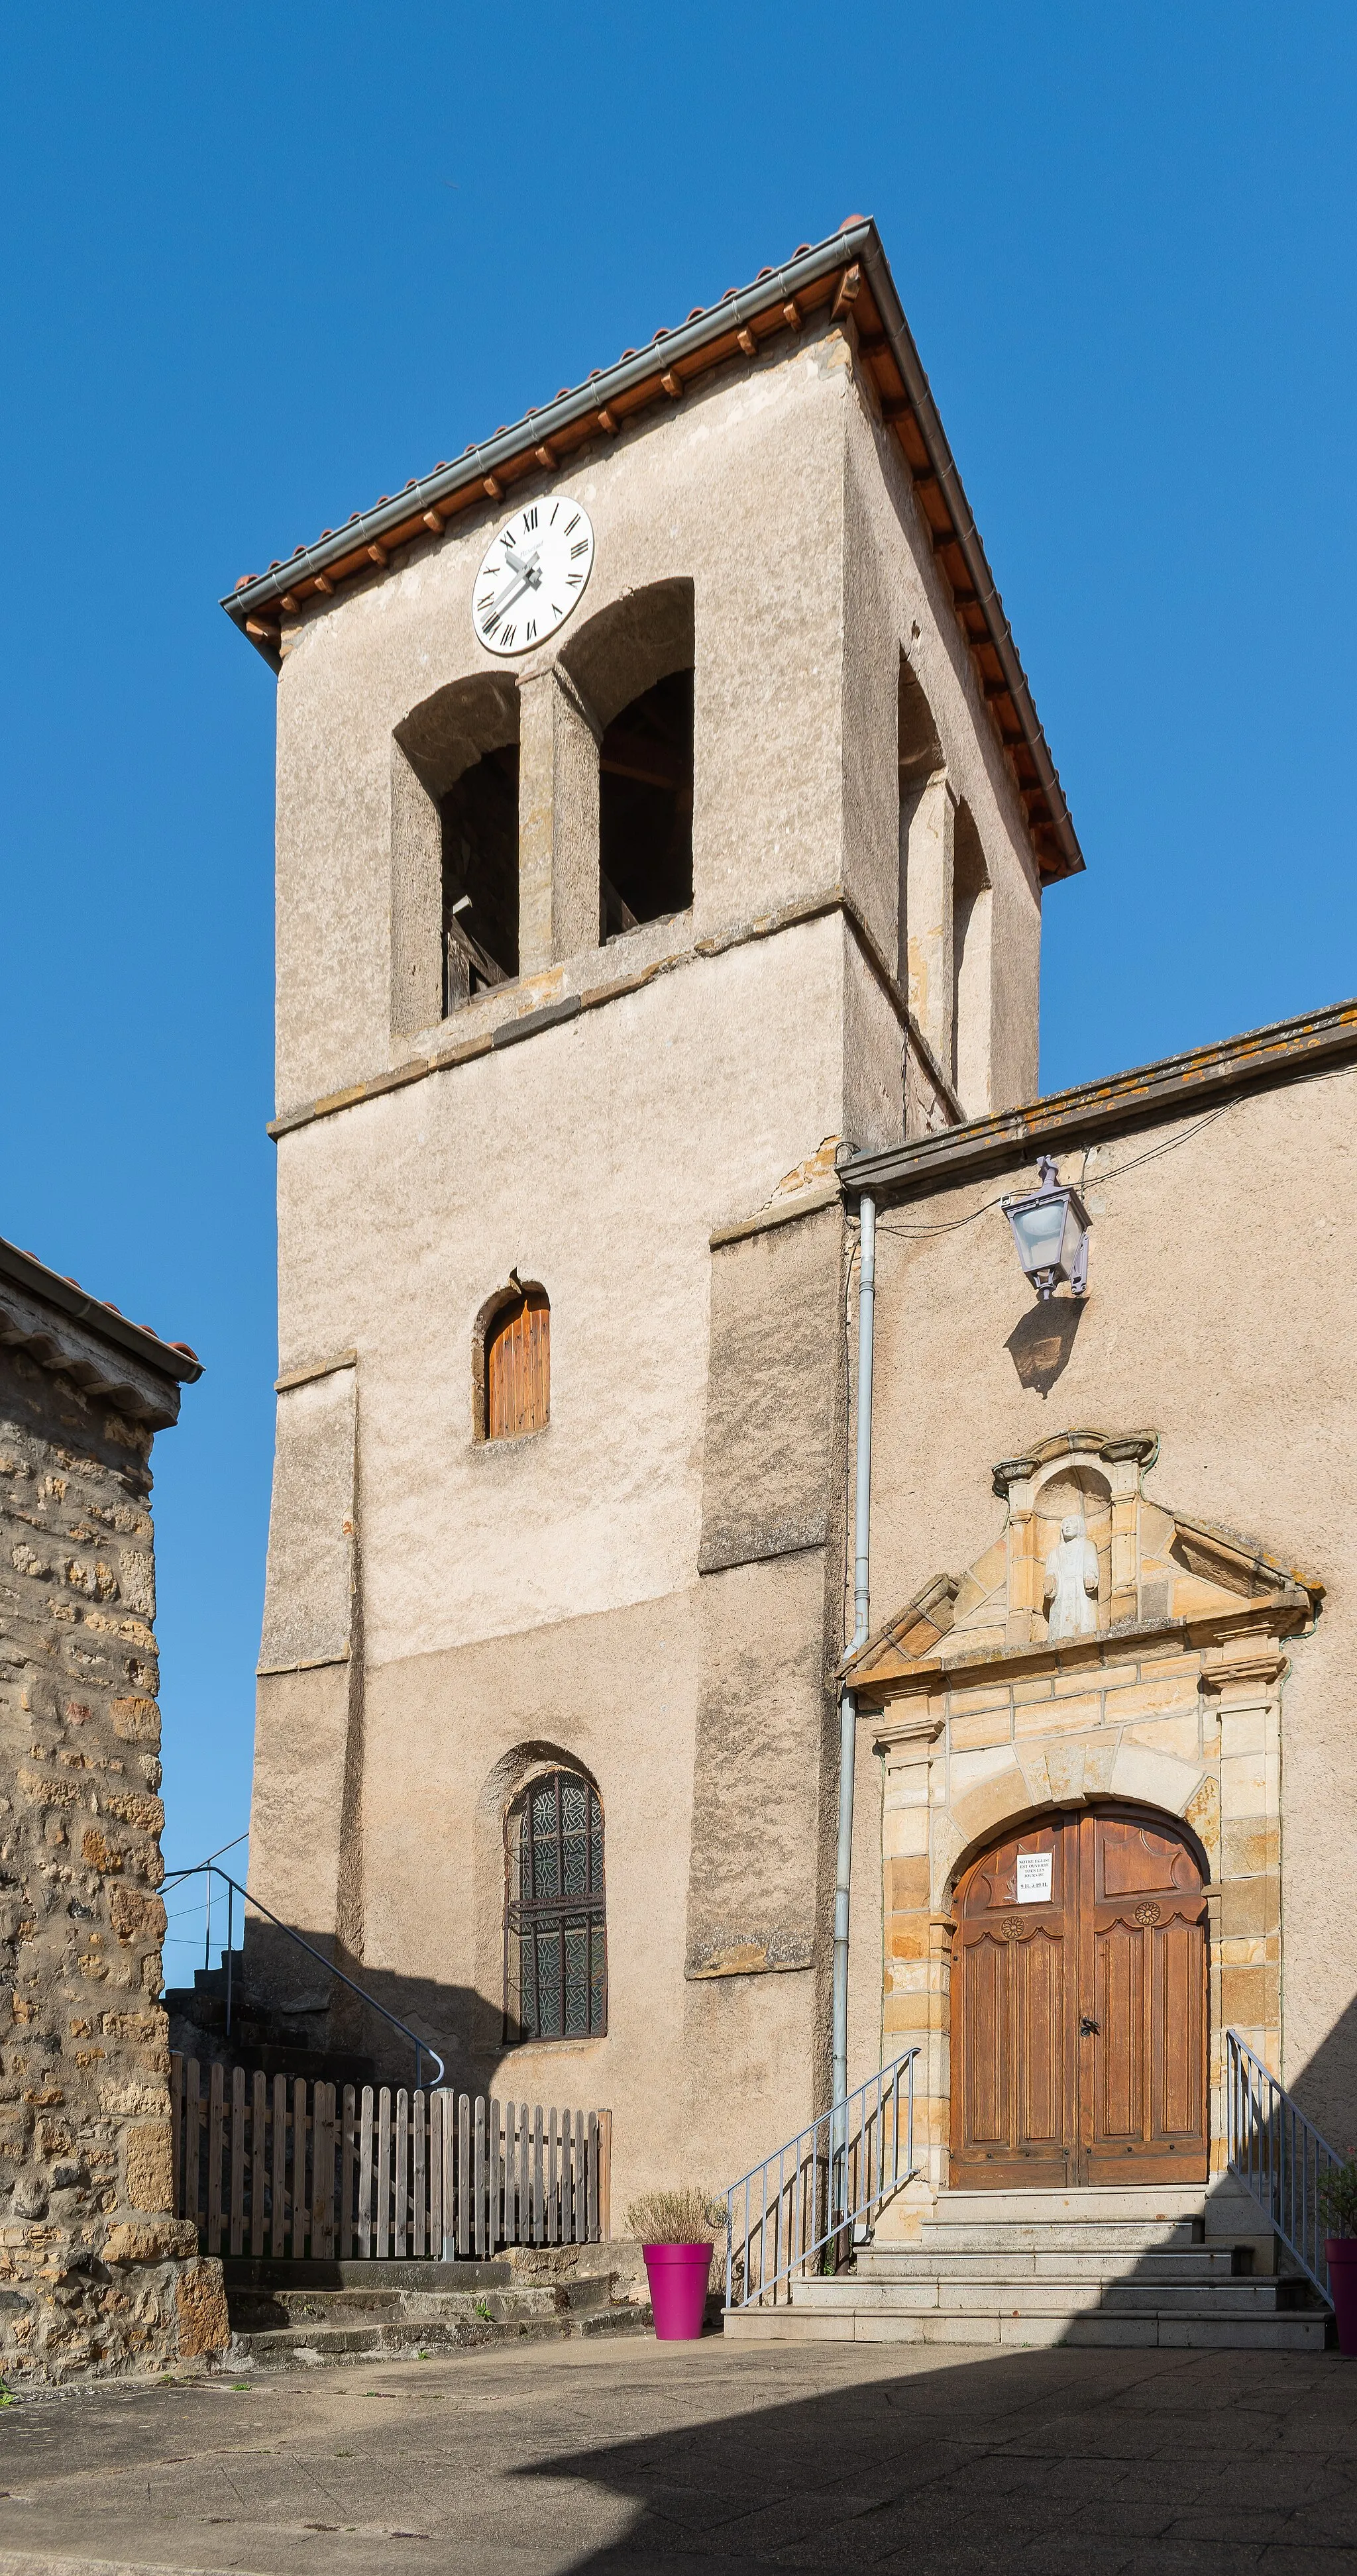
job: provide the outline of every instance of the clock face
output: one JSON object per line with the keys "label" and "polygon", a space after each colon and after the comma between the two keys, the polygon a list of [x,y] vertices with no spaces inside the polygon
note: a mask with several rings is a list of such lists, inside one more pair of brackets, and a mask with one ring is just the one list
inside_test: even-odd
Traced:
{"label": "clock face", "polygon": [[584,506],[567,496],[548,496],[528,504],[499,531],[484,554],[473,589],[472,619],[477,638],[489,652],[503,656],[526,653],[552,635],[568,618],[587,585],[594,558],[594,534]]}

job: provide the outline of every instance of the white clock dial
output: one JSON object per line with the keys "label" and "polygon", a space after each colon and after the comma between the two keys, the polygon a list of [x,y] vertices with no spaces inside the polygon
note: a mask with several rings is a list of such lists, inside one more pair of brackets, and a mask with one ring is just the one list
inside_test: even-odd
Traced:
{"label": "white clock dial", "polygon": [[472,618],[477,638],[488,651],[503,656],[522,654],[537,647],[564,623],[583,594],[594,560],[594,534],[584,506],[567,496],[549,495],[528,504],[499,531],[485,552],[473,587]]}

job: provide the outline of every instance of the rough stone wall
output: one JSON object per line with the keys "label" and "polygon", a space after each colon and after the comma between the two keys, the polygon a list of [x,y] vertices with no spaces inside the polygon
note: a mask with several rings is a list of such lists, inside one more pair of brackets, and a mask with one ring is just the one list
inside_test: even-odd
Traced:
{"label": "rough stone wall", "polygon": [[159,2000],[163,1930],[159,1738],[149,1432],[20,1351],[0,1348],[0,2373],[49,2381],[150,2370],[221,2347],[227,2333],[220,2263],[198,2259],[196,2229],[173,2218],[167,2022]]}

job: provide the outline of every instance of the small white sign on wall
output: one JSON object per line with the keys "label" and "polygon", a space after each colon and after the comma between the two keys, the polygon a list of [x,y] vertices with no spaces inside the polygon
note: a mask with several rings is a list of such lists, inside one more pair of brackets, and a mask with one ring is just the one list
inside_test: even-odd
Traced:
{"label": "small white sign on wall", "polygon": [[1052,1895],[1053,1853],[1048,1852],[1019,1852],[1016,1863],[1016,1902],[1021,1903],[1040,1903],[1050,1901]]}

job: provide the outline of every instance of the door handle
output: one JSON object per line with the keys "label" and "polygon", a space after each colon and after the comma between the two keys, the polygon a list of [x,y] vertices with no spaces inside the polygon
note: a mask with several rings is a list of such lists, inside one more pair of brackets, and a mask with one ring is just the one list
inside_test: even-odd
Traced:
{"label": "door handle", "polygon": [[1080,2023],[1080,2036],[1086,2036],[1099,2035],[1099,2025],[1096,2020],[1088,2016],[1082,2016]]}

